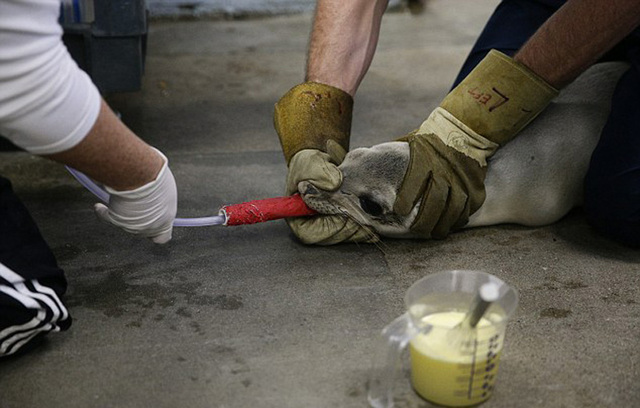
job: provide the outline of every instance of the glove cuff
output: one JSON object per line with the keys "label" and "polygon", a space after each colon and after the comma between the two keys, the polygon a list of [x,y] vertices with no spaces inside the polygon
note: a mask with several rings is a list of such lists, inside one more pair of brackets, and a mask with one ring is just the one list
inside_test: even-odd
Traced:
{"label": "glove cuff", "polygon": [[327,142],[332,140],[340,145],[344,150],[348,152],[353,105],[353,98],[347,93],[337,88],[328,85],[312,82],[306,82],[291,89],[276,103],[274,114],[274,126],[278,134],[287,164],[296,153],[304,149],[315,149],[327,152]]}
{"label": "glove cuff", "polygon": [[104,186],[105,190],[111,195],[114,195],[126,199],[136,200],[147,196],[161,185],[166,182],[170,172],[168,165],[168,159],[162,152],[157,149],[152,147],[161,157],[164,163],[155,179],[133,190],[120,191],[112,189],[108,186]]}
{"label": "glove cuff", "polygon": [[559,92],[527,67],[515,61],[510,57],[496,50],[491,50],[488,54],[466,78],[446,96],[440,107],[465,124],[476,133],[501,146],[509,141],[544,109]]}
{"label": "glove cuff", "polygon": [[450,113],[442,108],[437,107],[423,123],[416,134],[435,134],[446,145],[454,149],[468,157],[475,160],[482,167],[486,167],[488,158],[496,151],[499,145],[485,138],[474,131],[456,118]]}

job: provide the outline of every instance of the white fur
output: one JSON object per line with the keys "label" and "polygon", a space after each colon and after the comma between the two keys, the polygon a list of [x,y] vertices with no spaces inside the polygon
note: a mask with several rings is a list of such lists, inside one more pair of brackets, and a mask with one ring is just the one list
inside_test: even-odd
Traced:
{"label": "white fur", "polygon": [[530,226],[544,225],[557,221],[573,208],[582,204],[584,180],[592,153],[596,145],[610,109],[610,101],[617,79],[629,66],[619,63],[607,63],[594,66],[564,90],[554,102],[516,138],[497,152],[490,162],[485,183],[487,198],[479,210],[471,216],[467,226],[471,227],[504,223],[515,223]]}

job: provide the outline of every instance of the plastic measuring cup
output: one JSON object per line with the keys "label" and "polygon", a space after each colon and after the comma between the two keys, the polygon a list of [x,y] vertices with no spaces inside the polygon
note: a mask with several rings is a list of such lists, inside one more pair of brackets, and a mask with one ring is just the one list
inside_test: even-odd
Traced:
{"label": "plastic measuring cup", "polygon": [[[515,290],[497,277],[481,271],[453,270],[427,276],[415,282],[408,290],[405,297],[407,311],[383,329],[381,339],[375,357],[369,385],[368,399],[371,406],[378,408],[393,408],[394,385],[402,351],[408,344],[411,358],[411,379],[414,390],[423,398],[438,405],[453,407],[473,406],[486,400],[492,395],[504,340],[507,321],[517,308],[518,296]],[[468,311],[476,294],[482,285],[490,282],[497,285],[499,292],[498,299],[489,306],[473,331],[460,333],[455,329]],[[462,344],[471,340],[471,346]]]}

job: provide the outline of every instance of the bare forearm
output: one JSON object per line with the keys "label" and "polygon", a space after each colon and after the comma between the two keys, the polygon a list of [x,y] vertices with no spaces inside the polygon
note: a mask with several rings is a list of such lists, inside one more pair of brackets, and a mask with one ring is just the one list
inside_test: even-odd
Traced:
{"label": "bare forearm", "polygon": [[376,49],[382,16],[387,6],[388,0],[318,0],[313,28],[310,41],[306,80],[330,85],[346,91],[353,96],[369,67]]}
{"label": "bare forearm", "polygon": [[45,157],[70,166],[85,173],[90,177],[116,190],[122,191],[135,189],[155,179],[163,164],[163,159],[153,148],[140,139],[118,119],[103,100],[100,113],[96,122],[90,132],[79,144],[68,150],[58,153],[44,156]]}
{"label": "bare forearm", "polygon": [[636,0],[570,0],[547,21],[529,40],[516,55],[515,59],[529,67],[554,87],[561,88],[572,81],[640,24],[640,2]]}

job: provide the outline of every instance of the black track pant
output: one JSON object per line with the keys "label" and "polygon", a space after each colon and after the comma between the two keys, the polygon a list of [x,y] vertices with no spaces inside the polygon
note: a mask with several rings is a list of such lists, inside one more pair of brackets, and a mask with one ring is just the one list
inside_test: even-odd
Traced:
{"label": "black track pant", "polygon": [[11,184],[7,179],[0,177],[0,358],[24,352],[34,346],[47,332],[67,330],[71,324],[71,319],[67,310],[61,300],[67,286],[63,271],[59,268],[52,253],[27,210],[12,190]]}

